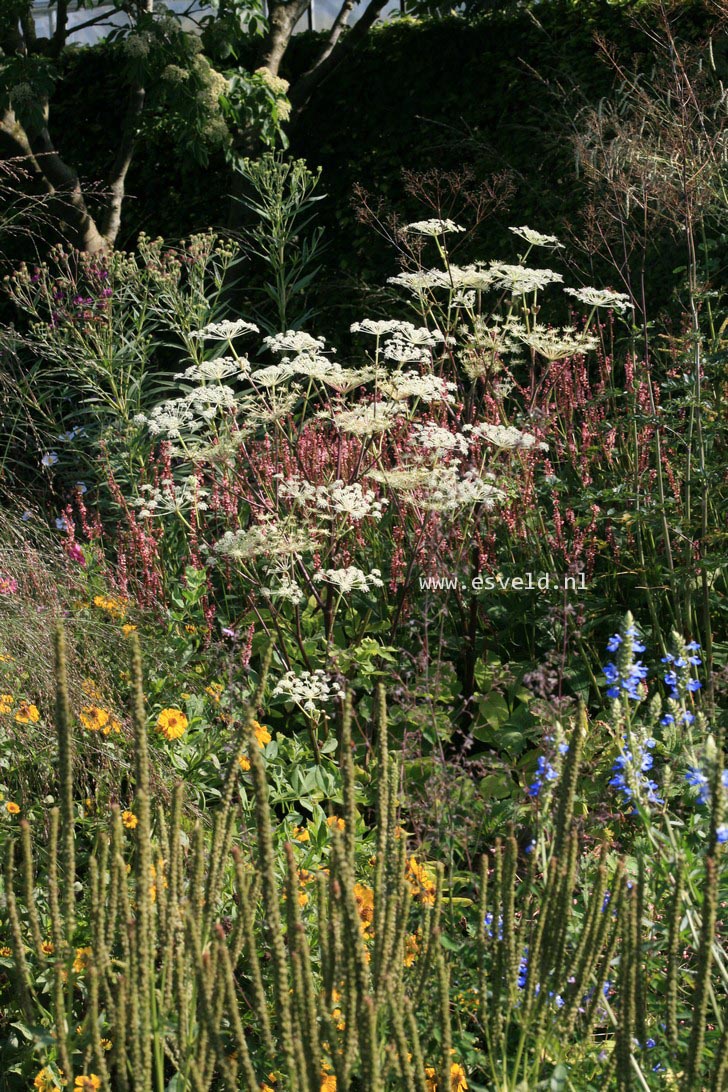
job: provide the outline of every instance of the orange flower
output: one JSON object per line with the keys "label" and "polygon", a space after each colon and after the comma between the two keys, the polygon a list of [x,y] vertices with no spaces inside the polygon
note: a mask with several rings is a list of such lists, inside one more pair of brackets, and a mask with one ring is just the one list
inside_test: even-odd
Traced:
{"label": "orange flower", "polygon": [[411,857],[406,863],[406,875],[411,887],[413,896],[418,898],[426,905],[433,905],[436,897],[436,884],[431,872],[418,862],[415,857]]}
{"label": "orange flower", "polygon": [[112,715],[109,720],[108,724],[102,729],[103,734],[107,736],[112,733],[120,733],[121,729],[121,725],[118,719]]}
{"label": "orange flower", "polygon": [[291,836],[295,841],[303,843],[310,841],[310,833],[306,828],[298,826],[294,826],[291,832]]}
{"label": "orange flower", "polygon": [[167,740],[172,741],[177,739],[183,735],[189,723],[187,717],[181,710],[174,708],[169,708],[161,711],[157,720],[157,729],[164,735]]}
{"label": "orange flower", "polygon": [[83,1075],[75,1078],[74,1089],[78,1092],[94,1092],[101,1088],[101,1080],[96,1074],[92,1073],[88,1075]]}
{"label": "orange flower", "polygon": [[464,1068],[458,1063],[452,1063],[450,1071],[451,1092],[467,1092],[468,1085]]}
{"label": "orange flower", "polygon": [[405,937],[405,949],[403,961],[405,967],[409,967],[413,965],[419,953],[420,947],[420,935],[418,931]]}
{"label": "orange flower", "polygon": [[124,623],[121,628],[123,634],[128,637],[131,633],[137,630],[137,626],[129,623]]}
{"label": "orange flower", "polygon": [[33,704],[22,701],[19,706],[18,710],[15,715],[15,721],[19,723],[37,723],[41,717],[38,708]]}
{"label": "orange flower", "polygon": [[251,767],[249,759],[246,755],[241,755],[238,759],[238,763],[241,769],[245,772],[249,771]]}
{"label": "orange flower", "polygon": [[87,967],[89,963],[89,958],[92,954],[92,950],[91,947],[76,948],[75,956],[72,968],[74,972],[78,974],[83,972]]}
{"label": "orange flower", "polygon": [[122,812],[121,818],[123,825],[128,829],[135,829],[138,824],[138,818],[132,811],[126,810]]}
{"label": "orange flower", "polygon": [[370,936],[373,925],[374,913],[374,892],[370,887],[357,883],[354,887],[353,891],[360,917],[362,934],[366,939]]}
{"label": "orange flower", "polygon": [[82,708],[79,714],[79,719],[84,727],[90,731],[97,731],[103,728],[108,724],[110,715],[107,710],[95,705],[89,705]]}
{"label": "orange flower", "polygon": [[20,813],[21,809],[17,803],[10,801],[8,801],[5,806],[8,813],[12,815],[16,815]]}
{"label": "orange flower", "polygon": [[257,721],[253,720],[251,724],[254,734],[259,746],[262,748],[271,742],[271,735],[267,727],[260,725]]}
{"label": "orange flower", "polygon": [[0,694],[0,714],[4,715],[9,713],[11,709],[13,701],[13,696],[9,694]]}
{"label": "orange flower", "polygon": [[327,826],[331,829],[335,829],[341,832],[343,832],[345,828],[345,820],[337,816],[331,816],[327,818]]}

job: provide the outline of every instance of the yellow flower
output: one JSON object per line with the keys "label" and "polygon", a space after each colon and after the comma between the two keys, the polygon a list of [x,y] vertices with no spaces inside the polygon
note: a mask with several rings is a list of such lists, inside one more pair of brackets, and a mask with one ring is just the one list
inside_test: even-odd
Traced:
{"label": "yellow flower", "polygon": [[102,700],[102,695],[99,687],[93,679],[87,678],[83,680],[82,689],[84,694],[93,701],[98,702]]}
{"label": "yellow flower", "polygon": [[343,832],[345,828],[345,823],[344,819],[336,816],[331,816],[327,818],[327,826],[331,829],[335,829],[341,832]]}
{"label": "yellow flower", "polygon": [[121,733],[121,725],[118,719],[112,715],[109,720],[108,724],[102,729],[103,734],[107,736],[112,733]]}
{"label": "yellow flower", "polygon": [[246,755],[242,755],[238,758],[238,762],[241,769],[246,772],[251,768],[249,759]]}
{"label": "yellow flower", "polygon": [[464,1068],[458,1063],[451,1063],[450,1076],[451,1092],[467,1092],[468,1084]]}
{"label": "yellow flower", "polygon": [[137,626],[129,623],[124,623],[121,628],[123,634],[128,637],[131,633],[137,630]]}
{"label": "yellow flower", "polygon": [[94,605],[105,611],[113,617],[121,619],[125,616],[126,610],[126,604],[122,599],[98,595],[93,600]]}
{"label": "yellow flower", "polygon": [[89,705],[82,708],[79,714],[79,719],[84,727],[90,731],[97,731],[103,728],[108,724],[110,715],[107,710],[95,705]]}
{"label": "yellow flower", "polygon": [[126,810],[122,812],[121,818],[123,825],[128,829],[135,829],[138,824],[138,818],[132,811]]}
{"label": "yellow flower", "polygon": [[205,692],[217,703],[219,703],[221,695],[224,689],[222,684],[218,683],[212,683],[205,688]]}
{"label": "yellow flower", "polygon": [[370,887],[357,883],[353,890],[361,922],[361,930],[365,938],[370,936],[373,924],[374,912],[374,892]]}
{"label": "yellow flower", "polygon": [[0,946],[0,957],[7,958],[12,957],[12,951],[10,947],[6,946]]}
{"label": "yellow flower", "polygon": [[39,1092],[56,1092],[60,1084],[62,1085],[66,1083],[63,1079],[61,1075],[56,1076],[49,1067],[45,1067],[34,1077],[33,1087]]}
{"label": "yellow flower", "polygon": [[172,741],[182,736],[188,725],[188,720],[186,716],[181,710],[173,708],[163,709],[159,715],[157,722],[157,729],[164,735],[167,740]]}
{"label": "yellow flower", "polygon": [[15,721],[19,723],[37,723],[41,717],[38,708],[33,704],[29,704],[28,702],[22,701],[19,706],[18,710],[15,715]]}
{"label": "yellow flower", "polygon": [[103,1050],[107,1052],[111,1050],[112,1046],[112,1042],[107,1038],[100,1038],[100,1044]]}
{"label": "yellow flower", "polygon": [[260,725],[257,721],[253,720],[251,726],[258,744],[261,748],[271,742],[271,735],[267,727]]}
{"label": "yellow flower", "polygon": [[298,826],[294,826],[291,832],[291,836],[294,840],[302,843],[310,841],[310,833],[306,828]]}
{"label": "yellow flower", "polygon": [[91,947],[76,948],[75,956],[72,968],[74,972],[78,974],[83,972],[87,968],[92,951]]}
{"label": "yellow flower", "polygon": [[101,1088],[101,1080],[96,1074],[92,1073],[88,1075],[83,1075],[75,1078],[74,1087],[78,1092],[94,1092]]}
{"label": "yellow flower", "polygon": [[419,899],[426,905],[433,905],[436,897],[436,886],[434,878],[430,872],[413,857],[406,862],[406,875],[411,887],[413,896]]}
{"label": "yellow flower", "polygon": [[413,965],[419,953],[420,947],[420,936],[418,932],[405,936],[405,949],[403,961],[405,967],[409,967]]}
{"label": "yellow flower", "polygon": [[309,901],[309,897],[305,890],[301,890],[298,895],[298,901],[299,907],[303,907],[307,905]]}
{"label": "yellow flower", "polygon": [[21,809],[17,803],[10,801],[8,801],[5,806],[8,813],[12,815],[16,815],[19,814]]}
{"label": "yellow flower", "polygon": [[11,709],[13,701],[13,696],[9,694],[0,694],[0,714],[8,714]]}
{"label": "yellow flower", "polygon": [[436,1071],[434,1067],[426,1066],[425,1069],[425,1073],[427,1092],[437,1092],[437,1088]]}
{"label": "yellow flower", "polygon": [[13,662],[14,658],[7,654],[0,653],[0,662]]}
{"label": "yellow flower", "polygon": [[321,1081],[320,1092],[336,1092],[337,1088],[337,1077],[333,1074],[321,1073]]}
{"label": "yellow flower", "polygon": [[43,941],[41,945],[41,950],[44,955],[49,956],[53,954],[55,950],[54,945],[51,941]]}

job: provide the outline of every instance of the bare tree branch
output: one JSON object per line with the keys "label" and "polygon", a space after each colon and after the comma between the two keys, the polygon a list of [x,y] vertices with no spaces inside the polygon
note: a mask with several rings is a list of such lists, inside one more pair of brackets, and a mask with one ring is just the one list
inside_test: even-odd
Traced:
{"label": "bare tree branch", "polygon": [[370,0],[361,17],[347,33],[343,34],[343,24],[339,29],[338,36],[331,49],[325,47],[316,62],[296,83],[289,96],[294,107],[293,122],[305,107],[314,91],[334,70],[347,55],[354,51],[376,21],[388,0]]}
{"label": "bare tree branch", "polygon": [[137,138],[137,125],[143,110],[146,95],[143,87],[137,86],[131,89],[121,141],[109,180],[109,197],[102,232],[107,244],[113,246],[120,228],[122,206],[125,194],[125,181],[135,151]]}
{"label": "bare tree branch", "polygon": [[285,2],[275,1],[270,4],[269,17],[269,29],[264,41],[261,57],[261,65],[269,70],[273,75],[277,75],[284,55],[288,46],[297,22],[309,6],[311,0],[289,0]]}

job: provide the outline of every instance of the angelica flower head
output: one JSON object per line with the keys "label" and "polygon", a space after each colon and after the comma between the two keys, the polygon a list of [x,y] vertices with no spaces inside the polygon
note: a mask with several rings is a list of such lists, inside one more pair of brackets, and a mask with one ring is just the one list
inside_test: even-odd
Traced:
{"label": "angelica flower head", "polygon": [[617,292],[610,289],[598,289],[589,287],[579,289],[565,288],[565,292],[588,306],[597,308],[604,307],[620,312],[626,311],[632,304],[630,296],[626,294]]}
{"label": "angelica flower head", "polygon": [[195,339],[218,340],[230,340],[245,333],[259,333],[259,328],[254,324],[241,319],[231,321],[227,320],[217,323],[211,323],[199,330],[191,332],[189,336]]}
{"label": "angelica flower head", "polygon": [[439,236],[448,233],[463,233],[466,229],[458,225],[450,219],[434,219],[414,222],[407,225],[403,230],[404,232],[428,236]]}
{"label": "angelica flower head", "polygon": [[541,233],[524,225],[519,227],[510,226],[509,231],[523,239],[532,246],[542,246],[554,249],[558,248],[563,249],[563,245],[556,236]]}
{"label": "angelica flower head", "polygon": [[321,337],[317,338],[303,331],[290,330],[271,336],[266,336],[263,340],[267,348],[276,353],[283,353],[287,352],[302,353],[306,352],[316,354],[324,351],[325,343],[325,338]]}

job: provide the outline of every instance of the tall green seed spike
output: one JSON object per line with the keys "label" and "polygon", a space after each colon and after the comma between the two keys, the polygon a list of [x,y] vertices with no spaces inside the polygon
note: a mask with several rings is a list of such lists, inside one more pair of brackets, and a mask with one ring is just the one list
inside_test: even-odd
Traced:
{"label": "tall green seed spike", "polygon": [[375,1005],[371,996],[364,995],[362,999],[360,1009],[360,1016],[362,1027],[362,1033],[360,1039],[360,1048],[364,1082],[367,1092],[384,1092],[384,1087],[381,1076],[381,1068],[379,1052],[379,1039],[377,1031],[377,1014]]}
{"label": "tall green seed spike", "polygon": [[505,949],[505,974],[508,985],[508,991],[512,1001],[516,999],[519,958],[519,954],[516,943],[515,903],[516,895],[518,850],[518,845],[512,832],[506,840],[503,873],[502,898],[503,942]]}
{"label": "tall green seed spike", "polygon": [[705,862],[706,873],[704,886],[699,949],[697,955],[697,967],[692,1014],[692,1023],[686,1065],[686,1088],[698,1087],[704,1049],[707,1012],[710,988],[710,974],[717,919],[718,895],[718,871],[716,859],[713,855],[709,855]]}
{"label": "tall green seed spike", "polygon": [[441,1058],[438,1070],[438,1081],[439,1087],[447,1090],[450,1086],[450,1074],[452,1043],[452,1035],[450,1005],[450,986],[449,973],[443,949],[439,945],[436,960],[438,995],[437,1015],[439,1020]]}
{"label": "tall green seed spike", "polygon": [[65,977],[66,967],[60,962],[54,966],[53,989],[53,1011],[54,1031],[59,1063],[68,1088],[73,1088],[74,1071],[68,1046],[69,1029],[67,1019]]}
{"label": "tall green seed spike", "polygon": [[724,1092],[728,1085],[728,1022],[726,1022],[721,1037],[715,1061],[715,1067],[710,1092]]}
{"label": "tall green seed spike", "polygon": [[340,767],[342,775],[345,829],[345,848],[352,867],[354,867],[355,853],[356,818],[355,777],[355,771],[352,750],[351,728],[352,712],[352,696],[350,690],[345,697],[341,718],[340,743]]}
{"label": "tall green seed spike", "polygon": [[87,977],[89,994],[88,1001],[88,1007],[93,1068],[101,1080],[104,1092],[111,1092],[112,1087],[106,1062],[106,1054],[101,1042],[100,1023],[99,982],[99,972],[93,961],[88,968]]}
{"label": "tall green seed spike", "polygon": [[203,1022],[210,1041],[213,1045],[214,1055],[226,1087],[231,1092],[237,1088],[236,1073],[237,1068],[226,1053],[220,1034],[220,1027],[214,1013],[212,995],[215,984],[211,966],[210,951],[201,951],[199,930],[192,926],[189,917],[187,934],[194,960],[194,971],[197,982],[199,1003]]}
{"label": "tall green seed spike", "polygon": [[633,1042],[635,1037],[635,1001],[633,959],[634,951],[634,936],[636,932],[636,899],[633,891],[629,891],[623,900],[621,920],[622,940],[618,980],[620,1005],[619,1018],[616,1031],[615,1051],[617,1067],[616,1072],[618,1092],[631,1092],[633,1086],[632,1059]]}
{"label": "tall green seed spike", "polygon": [[261,877],[264,912],[264,927],[272,950],[274,974],[274,982],[278,1027],[282,1051],[290,1074],[290,1092],[298,1092],[298,1083],[295,1078],[296,1064],[291,1028],[292,1024],[289,991],[289,979],[280,912],[280,898],[275,873],[275,859],[268,788],[263,757],[255,739],[251,725],[252,716],[245,727],[254,792],[257,843]]}
{"label": "tall green seed spike", "polygon": [[61,958],[67,945],[61,909],[60,888],[58,869],[60,852],[59,848],[60,812],[59,808],[52,808],[50,816],[48,882],[48,898],[52,940],[56,957]]}
{"label": "tall green seed spike", "polygon": [[255,893],[251,891],[251,885],[244,869],[242,857],[237,846],[232,850],[236,879],[236,890],[241,921],[244,958],[246,969],[252,984],[255,1010],[266,1050],[271,1060],[275,1057],[276,1049],[272,1033],[269,1012],[255,936],[253,908]]}
{"label": "tall green seed spike", "polygon": [[555,830],[552,854],[558,858],[562,855],[573,819],[575,798],[579,777],[584,742],[588,731],[588,721],[586,707],[581,702],[575,728],[571,736],[560,782],[557,788],[556,797],[557,808],[555,822]]}
{"label": "tall green seed spike", "polygon": [[402,997],[391,990],[391,983],[389,988],[384,991],[389,1000],[389,1011],[403,1084],[402,1086],[403,1092],[417,1092],[414,1077],[414,1068],[409,1056],[412,1052],[409,1049],[402,1006]]}
{"label": "tall green seed spike", "polygon": [[406,995],[403,999],[403,1004],[409,1035],[409,1043],[412,1054],[412,1062],[416,1092],[428,1092],[428,1085],[425,1074],[425,1065],[418,1028],[412,1003]]}
{"label": "tall green seed spike", "polygon": [[684,889],[684,867],[682,861],[678,861],[676,865],[673,894],[670,905],[668,921],[667,982],[666,988],[667,1008],[667,1039],[674,1054],[678,1048],[678,991],[680,960],[680,931],[682,916],[682,905]]}
{"label": "tall green seed spike", "polygon": [[59,623],[54,634],[55,679],[56,683],[56,723],[60,792],[60,831],[61,865],[63,870],[64,896],[62,900],[64,911],[66,936],[71,944],[75,927],[75,822],[73,798],[73,772],[74,746],[68,692],[65,634]]}
{"label": "tall green seed spike", "polygon": [[10,932],[15,970],[14,976],[18,997],[26,1022],[30,1024],[34,1022],[34,1008],[32,996],[32,980],[25,954],[25,948],[14,886],[14,866],[15,842],[11,841],[7,853],[5,873],[5,891],[6,905],[10,926]]}
{"label": "tall green seed spike", "polygon": [[239,1067],[242,1071],[243,1085],[245,1092],[258,1092],[259,1086],[251,1060],[247,1042],[240,1015],[239,1004],[234,976],[233,966],[222,927],[218,925],[216,932],[216,936],[218,947],[218,964],[221,969],[227,1004],[236,1049],[239,1059]]}
{"label": "tall green seed spike", "polygon": [[22,819],[20,825],[22,855],[23,891],[26,911],[36,955],[38,959],[43,960],[42,945],[43,941],[36,902],[33,872],[33,861],[30,826],[26,819]]}
{"label": "tall green seed spike", "polygon": [[636,895],[637,903],[636,908],[637,930],[636,938],[637,946],[634,971],[635,977],[636,1005],[636,1037],[640,1043],[644,1043],[647,1038],[646,1016],[648,1003],[646,975],[643,961],[642,938],[645,914],[645,889],[646,885],[644,859],[640,856],[638,860],[638,871],[636,887]]}
{"label": "tall green seed spike", "polygon": [[127,1006],[127,980],[123,974],[118,976],[116,983],[116,1025],[112,1042],[111,1057],[115,1081],[119,1092],[129,1092],[128,1070],[126,1046]]}

